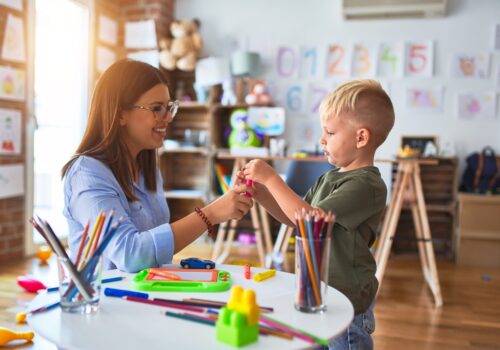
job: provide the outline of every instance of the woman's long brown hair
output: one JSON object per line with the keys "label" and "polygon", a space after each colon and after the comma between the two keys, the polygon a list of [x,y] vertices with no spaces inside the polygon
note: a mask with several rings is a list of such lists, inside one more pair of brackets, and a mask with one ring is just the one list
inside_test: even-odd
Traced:
{"label": "woman's long brown hair", "polygon": [[117,62],[110,66],[102,75],[98,81],[93,93],[86,130],[82,140],[75,153],[62,169],[62,178],[66,175],[74,161],[81,156],[88,156],[99,160],[109,167],[120,185],[129,201],[137,200],[133,190],[133,177],[134,161],[143,174],[146,188],[151,191],[156,191],[157,184],[156,177],[157,157],[156,150],[144,150],[139,153],[136,160],[131,159],[129,151],[125,143],[119,121],[120,114],[131,107],[140,97],[144,93],[158,84],[167,84],[166,78],[160,70],[146,63],[125,59]]}

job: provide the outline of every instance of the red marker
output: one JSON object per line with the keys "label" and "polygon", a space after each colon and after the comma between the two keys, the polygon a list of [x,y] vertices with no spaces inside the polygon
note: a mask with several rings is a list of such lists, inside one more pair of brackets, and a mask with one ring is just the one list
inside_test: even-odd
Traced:
{"label": "red marker", "polygon": [[251,277],[250,266],[251,265],[247,264],[246,263],[244,271],[244,275],[246,279],[250,279]]}

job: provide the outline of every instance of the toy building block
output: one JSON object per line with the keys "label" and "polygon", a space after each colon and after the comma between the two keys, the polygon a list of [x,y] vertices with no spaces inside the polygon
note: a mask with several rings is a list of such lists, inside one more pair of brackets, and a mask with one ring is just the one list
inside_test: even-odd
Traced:
{"label": "toy building block", "polygon": [[257,341],[259,333],[259,324],[248,325],[248,321],[247,316],[238,311],[230,310],[225,307],[222,307],[219,313],[219,317],[216,323],[216,339],[219,341],[232,346],[241,347]]}
{"label": "toy building block", "polygon": [[241,286],[236,286],[232,288],[230,299],[226,306],[221,309],[219,313],[219,318],[216,324],[216,328],[217,340],[236,347],[243,346],[258,340],[259,328],[258,320],[259,318],[259,308],[256,302],[256,296],[254,291],[249,289],[245,291]]}
{"label": "toy building block", "polygon": [[248,317],[248,323],[251,325],[258,323],[259,313],[259,308],[256,302],[256,296],[254,291],[250,289],[244,290],[241,286],[236,286],[232,288],[230,299],[227,304],[227,308],[230,310],[234,310],[242,313]]}

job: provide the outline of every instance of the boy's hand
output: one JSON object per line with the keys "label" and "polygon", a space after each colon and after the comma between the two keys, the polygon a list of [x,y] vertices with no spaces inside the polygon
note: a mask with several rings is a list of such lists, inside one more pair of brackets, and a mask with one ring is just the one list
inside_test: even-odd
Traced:
{"label": "boy's hand", "polygon": [[252,191],[250,192],[249,190],[249,193],[253,199],[259,201],[261,200],[263,195],[267,192],[267,190],[264,185],[260,184],[262,183],[255,182],[252,180],[250,185],[250,179],[246,179],[243,171],[243,167],[242,170],[239,170],[236,175],[236,181],[235,186],[240,185],[246,184]]}
{"label": "boy's hand", "polygon": [[259,183],[267,187],[267,183],[274,177],[279,175],[275,171],[269,164],[262,160],[258,159],[254,159],[246,164],[244,167],[243,172],[245,179],[251,179],[255,183]]}

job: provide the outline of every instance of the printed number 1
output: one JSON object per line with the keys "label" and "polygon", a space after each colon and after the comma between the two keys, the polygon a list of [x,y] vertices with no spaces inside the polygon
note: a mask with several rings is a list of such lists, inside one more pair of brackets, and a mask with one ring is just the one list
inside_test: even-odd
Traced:
{"label": "printed number 1", "polygon": [[310,57],[311,59],[311,67],[310,74],[311,76],[315,76],[316,74],[316,69],[317,53],[316,48],[313,48],[309,50],[304,52],[304,58],[306,59]]}

